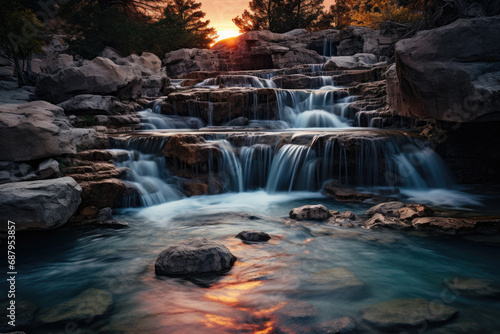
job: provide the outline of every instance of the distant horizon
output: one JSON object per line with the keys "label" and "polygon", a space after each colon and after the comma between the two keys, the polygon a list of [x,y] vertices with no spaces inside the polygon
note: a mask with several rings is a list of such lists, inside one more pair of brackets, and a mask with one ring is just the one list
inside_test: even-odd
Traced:
{"label": "distant horizon", "polygon": [[[215,28],[219,36],[218,40],[238,35],[240,31],[232,21],[235,17],[242,14],[244,10],[248,8],[250,0],[213,0],[203,1],[201,0],[202,5],[201,10],[206,13],[205,19],[210,20],[210,26]],[[325,8],[327,8],[334,3],[334,0],[325,0],[324,3]]]}

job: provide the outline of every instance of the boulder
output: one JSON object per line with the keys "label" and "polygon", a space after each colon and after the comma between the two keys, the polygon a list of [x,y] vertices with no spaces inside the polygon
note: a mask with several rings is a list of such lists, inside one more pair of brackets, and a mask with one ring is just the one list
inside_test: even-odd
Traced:
{"label": "boulder", "polygon": [[63,109],[44,101],[36,101],[20,105],[6,105],[0,106],[0,141],[3,144],[0,153],[0,160],[11,161],[27,161],[52,157],[65,154],[72,154],[76,153],[76,146],[81,145],[83,140],[87,140],[86,144],[91,145],[92,140],[96,138],[96,133],[94,129],[74,129],[70,124],[68,119],[65,115]]}
{"label": "boulder", "polygon": [[77,115],[118,115],[131,113],[135,111],[133,107],[120,101],[118,98],[111,96],[104,96],[98,95],[85,94],[81,95],[78,95],[57,105],[62,108],[63,108],[66,114]]}
{"label": "boulder", "polygon": [[244,241],[254,241],[252,242],[267,241],[271,239],[271,237],[266,233],[261,231],[247,230],[248,231],[243,231],[237,234],[235,238],[238,238]]}
{"label": "boulder", "polygon": [[398,210],[398,217],[403,220],[412,220],[413,218],[430,216],[434,214],[433,210],[424,205],[418,204],[408,204]]}
{"label": "boulder", "polygon": [[412,224],[416,230],[423,231],[432,231],[455,235],[456,234],[470,234],[475,233],[479,225],[477,221],[469,219],[462,219],[446,217],[424,217],[420,218],[416,218],[412,220]]}
{"label": "boulder", "polygon": [[411,115],[421,118],[431,118],[458,123],[469,122],[488,114],[494,114],[498,121],[498,106],[500,102],[500,82],[496,79],[500,74],[500,37],[497,32],[500,26],[500,16],[467,19],[460,19],[448,25],[435,29],[418,32],[415,37],[399,41],[396,45],[396,66],[397,78],[392,74],[388,84],[388,101],[391,107],[397,114],[407,116]]}
{"label": "boulder", "polygon": [[423,325],[431,326],[443,324],[448,322],[454,318],[458,313],[456,309],[442,304],[436,305],[436,303],[423,299],[400,299],[398,300],[393,300],[366,307],[361,310],[361,320],[367,325],[377,330],[385,332],[396,332],[422,328]]}
{"label": "boulder", "polygon": [[404,221],[398,218],[393,217],[389,216],[385,216],[379,213],[376,213],[369,219],[365,223],[365,227],[368,229],[390,228],[395,229],[411,229],[413,228],[412,224]]}
{"label": "boulder", "polygon": [[229,269],[234,263],[236,259],[234,255],[223,245],[209,240],[205,238],[198,237],[194,238],[190,238],[169,247],[160,254],[155,263],[155,272],[157,275],[178,276],[220,272]]}
{"label": "boulder", "polygon": [[374,215],[374,214],[378,213],[385,216],[394,217],[399,217],[399,209],[405,207],[405,204],[401,202],[396,201],[393,201],[389,202],[381,203],[379,204],[374,206],[367,210],[366,214],[370,216]]}
{"label": "boulder", "polygon": [[[0,189],[0,214],[3,216],[16,223],[16,231],[27,230],[50,229],[56,228],[66,223],[76,211],[80,202],[81,187],[71,177],[65,177],[56,179],[8,183],[3,185]],[[7,221],[5,220],[1,227],[2,230],[7,230]]]}
{"label": "boulder", "polygon": [[333,216],[328,209],[323,205],[317,204],[319,205],[308,205],[297,208],[292,209],[289,213],[290,218],[300,220],[323,220],[321,221],[327,220]]}
{"label": "boulder", "polygon": [[140,96],[141,88],[141,73],[131,66],[124,66],[118,65],[109,59],[98,57],[86,63],[79,67],[66,67],[53,74],[45,75],[41,77],[36,86],[36,93],[39,98],[54,103],[60,103],[80,94],[110,95],[115,96],[123,100],[128,100],[136,98]]}
{"label": "boulder", "polygon": [[122,181],[115,178],[101,179],[94,179],[95,180],[85,181],[81,181],[80,185],[82,189],[82,207],[94,206],[99,209],[109,207],[114,208],[121,207],[123,203],[123,198],[129,195],[133,196],[135,188],[131,188]]}
{"label": "boulder", "polygon": [[210,159],[215,159],[221,156],[221,152],[219,148],[216,144],[208,142],[203,138],[194,135],[176,134],[170,137],[163,150],[163,153],[166,158],[174,159],[191,166],[203,163],[208,163]]}
{"label": "boulder", "polygon": [[375,55],[366,53],[359,53],[352,56],[342,56],[332,57],[325,63],[323,67],[323,71],[351,70],[368,69],[374,66],[377,62],[377,58]]}
{"label": "boulder", "polygon": [[500,284],[487,280],[479,278],[453,278],[455,279],[445,281],[445,285],[456,295],[465,297],[469,298],[486,299],[500,299]]}
{"label": "boulder", "polygon": [[164,64],[166,65],[168,76],[177,76],[191,72],[198,71],[213,71],[217,70],[218,55],[211,49],[180,49],[165,54]]}
{"label": "boulder", "polygon": [[55,160],[51,158],[44,161],[39,165],[36,173],[40,179],[45,179],[57,177],[61,176],[61,173],[59,167],[59,163]]}
{"label": "boulder", "polygon": [[39,325],[57,324],[70,321],[77,322],[87,322],[103,316],[110,310],[113,304],[113,300],[111,294],[106,291],[92,288],[87,290],[86,290],[74,298],[48,309],[42,309],[37,319]]}

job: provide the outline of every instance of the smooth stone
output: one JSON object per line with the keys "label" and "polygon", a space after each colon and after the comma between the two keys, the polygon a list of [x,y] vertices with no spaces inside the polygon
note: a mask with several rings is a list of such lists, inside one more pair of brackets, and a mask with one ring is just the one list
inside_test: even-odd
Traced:
{"label": "smooth stone", "polygon": [[477,278],[454,278],[454,279],[445,281],[445,285],[454,293],[460,296],[471,298],[484,299],[500,299],[500,285],[490,281]]}
{"label": "smooth stone", "polygon": [[290,300],[283,306],[274,312],[280,317],[287,318],[307,318],[316,316],[319,312],[317,308],[313,305],[304,301],[296,300]]}
{"label": "smooth stone", "polygon": [[323,294],[333,293],[338,294],[348,294],[350,299],[354,295],[360,298],[367,286],[348,269],[339,267],[320,271],[313,274],[307,281],[307,288],[305,289],[316,290]]}
{"label": "smooth stone", "polygon": [[290,218],[300,220],[321,220],[323,221],[328,219],[332,216],[330,212],[324,205],[319,204],[317,205],[308,205],[297,208],[292,209],[289,213]]}
{"label": "smooth stone", "polygon": [[449,321],[458,314],[457,310],[451,307],[444,305],[436,305],[432,302],[424,299],[396,299],[366,307],[361,310],[361,320],[368,325],[378,330],[392,332],[403,331],[414,328],[419,328],[425,324],[430,325],[434,325],[443,324]]}
{"label": "smooth stone", "polygon": [[111,294],[108,292],[103,290],[91,288],[82,292],[81,294],[70,300],[57,305],[49,310],[42,310],[38,318],[38,322],[41,324],[51,324],[69,321],[74,321],[76,322],[91,319],[105,315],[110,309],[113,304],[113,300]]}
{"label": "smooth stone", "polygon": [[177,276],[220,272],[231,268],[237,258],[223,245],[201,237],[197,237],[187,239],[169,247],[159,255],[155,263],[155,272],[158,275]]}
{"label": "smooth stone", "polygon": [[244,241],[256,241],[254,242],[261,241],[267,241],[271,239],[271,238],[267,233],[260,231],[246,230],[248,231],[243,231],[237,234],[236,237]]}

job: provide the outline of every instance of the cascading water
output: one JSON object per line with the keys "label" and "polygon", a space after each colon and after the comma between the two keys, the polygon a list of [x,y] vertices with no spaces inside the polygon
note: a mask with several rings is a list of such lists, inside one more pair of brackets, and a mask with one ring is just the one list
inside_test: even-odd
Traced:
{"label": "cascading water", "polygon": [[207,86],[216,86],[223,85],[227,87],[242,87],[265,88],[277,88],[273,81],[264,78],[260,78],[255,76],[243,75],[221,75],[215,78],[210,78],[206,79],[202,82],[196,85],[200,87]]}
{"label": "cascading water", "polygon": [[[126,179],[138,192],[141,206],[149,206],[156,205],[175,200],[178,200],[185,196],[181,195],[183,194],[165,181],[170,177],[165,165],[164,158],[153,154],[144,154],[137,151],[131,151],[128,155],[128,159],[123,159],[115,164],[119,167],[124,167],[129,169]],[[133,206],[140,203],[135,203],[131,200],[130,202],[125,204],[125,206]]]}

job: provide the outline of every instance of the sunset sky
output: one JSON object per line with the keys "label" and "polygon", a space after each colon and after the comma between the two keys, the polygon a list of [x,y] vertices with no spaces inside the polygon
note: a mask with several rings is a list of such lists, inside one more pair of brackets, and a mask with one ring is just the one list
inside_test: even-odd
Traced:
{"label": "sunset sky", "polygon": [[[241,14],[248,6],[250,0],[201,0],[202,6],[202,10],[207,13],[206,19],[211,20],[211,26],[216,28],[220,37],[219,39],[230,37],[238,34],[238,30],[232,21],[233,18]],[[325,0],[324,5],[328,7],[333,4],[334,0]]]}

